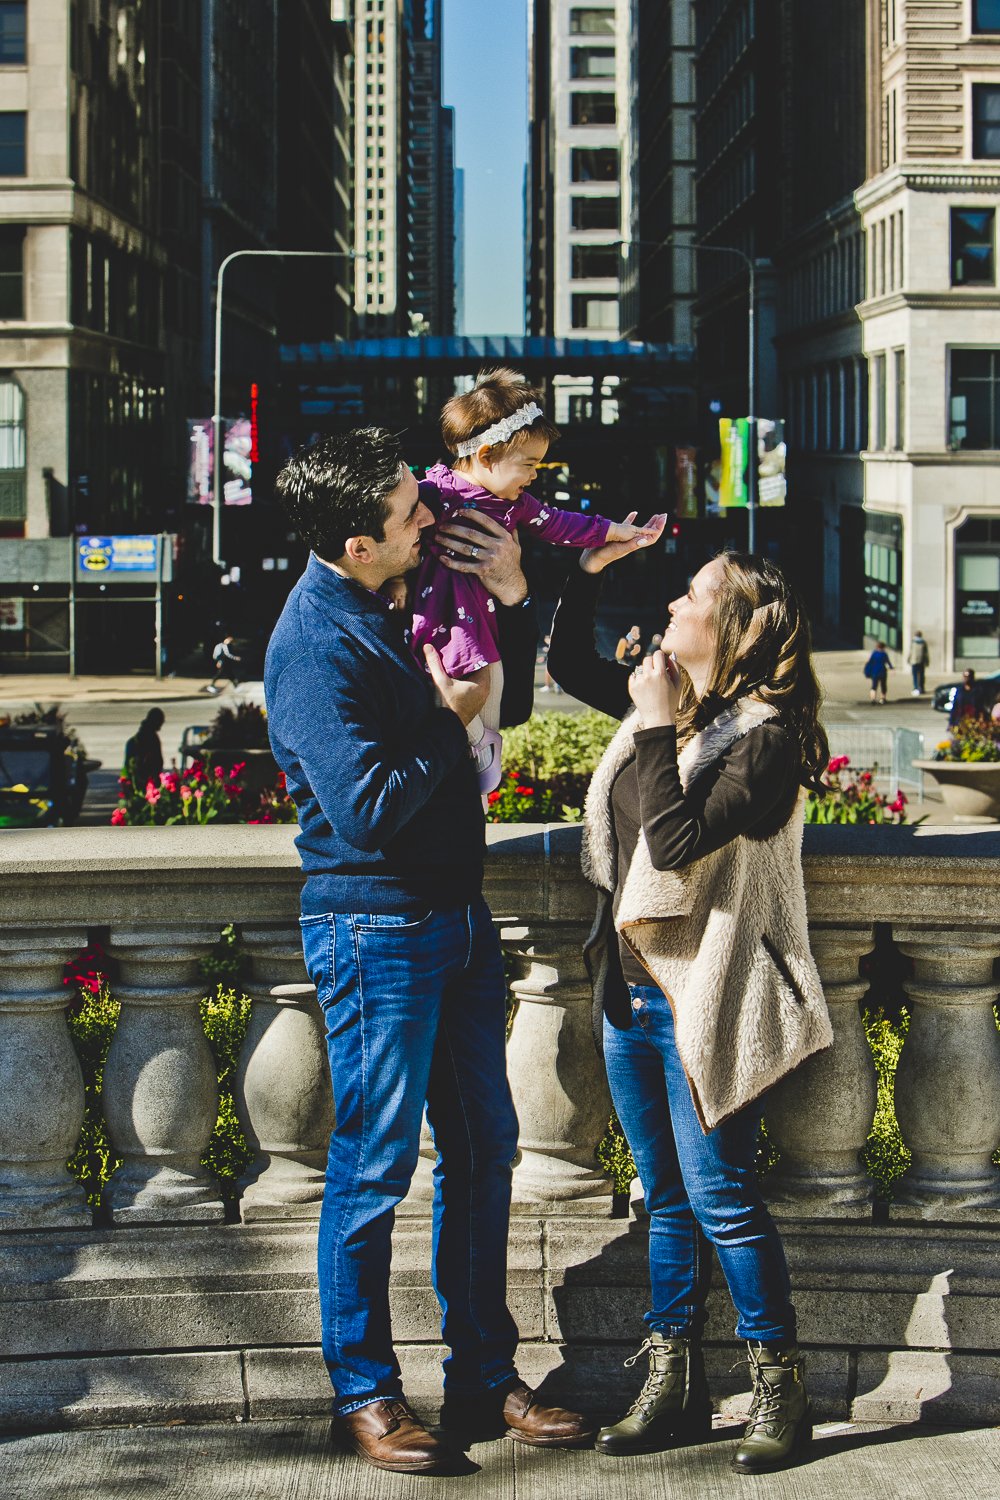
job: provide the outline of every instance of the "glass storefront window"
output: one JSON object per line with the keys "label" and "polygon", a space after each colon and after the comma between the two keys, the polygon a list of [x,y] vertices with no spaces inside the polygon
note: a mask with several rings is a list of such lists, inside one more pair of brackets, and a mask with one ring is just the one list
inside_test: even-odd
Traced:
{"label": "glass storefront window", "polygon": [[1000,656],[1000,519],[977,519],[966,522],[955,534],[955,610],[954,621],[955,653],[958,658],[994,659]]}
{"label": "glass storefront window", "polygon": [[902,637],[902,570],[901,563],[902,523],[898,517],[871,513],[866,516],[866,529],[864,545],[864,610],[863,631],[866,636],[884,640],[890,649],[900,649]]}

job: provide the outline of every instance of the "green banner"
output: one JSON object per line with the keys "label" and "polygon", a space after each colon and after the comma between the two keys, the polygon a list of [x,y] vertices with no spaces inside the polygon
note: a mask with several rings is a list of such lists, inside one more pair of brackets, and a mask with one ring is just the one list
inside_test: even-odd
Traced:
{"label": "green banner", "polygon": [[749,420],[745,418],[724,418],[719,418],[719,429],[721,453],[721,468],[719,492],[719,505],[725,507],[746,507],[748,503],[747,470],[749,443]]}

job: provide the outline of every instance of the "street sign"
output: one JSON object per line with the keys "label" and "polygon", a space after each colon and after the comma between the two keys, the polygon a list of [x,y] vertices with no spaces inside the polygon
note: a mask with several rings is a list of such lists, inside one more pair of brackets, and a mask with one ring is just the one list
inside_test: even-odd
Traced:
{"label": "street sign", "polygon": [[[108,581],[114,583],[157,582],[160,539],[157,535],[131,536],[84,536],[77,537],[76,552],[76,575],[79,582]],[[169,566],[170,553],[168,549],[163,556]]]}

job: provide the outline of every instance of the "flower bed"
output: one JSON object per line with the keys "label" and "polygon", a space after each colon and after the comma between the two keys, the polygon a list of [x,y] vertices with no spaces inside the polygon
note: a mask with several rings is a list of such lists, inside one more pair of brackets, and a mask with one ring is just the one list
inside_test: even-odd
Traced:
{"label": "flower bed", "polygon": [[143,789],[127,775],[119,777],[119,802],[109,821],[116,826],[168,826],[182,824],[233,823],[254,824],[295,823],[297,809],[286,791],[284,773],[278,773],[275,783],[262,789],[247,786],[242,777],[246,765],[240,761],[228,769],[220,765],[212,766],[196,760],[186,771],[169,770],[161,773],[157,782],[150,780]]}
{"label": "flower bed", "polygon": [[832,757],[820,780],[825,791],[808,791],[804,821],[816,824],[901,824],[909,822],[906,810],[909,799],[899,790],[893,800],[874,788],[874,771],[856,772],[850,769],[850,758],[846,754]]}

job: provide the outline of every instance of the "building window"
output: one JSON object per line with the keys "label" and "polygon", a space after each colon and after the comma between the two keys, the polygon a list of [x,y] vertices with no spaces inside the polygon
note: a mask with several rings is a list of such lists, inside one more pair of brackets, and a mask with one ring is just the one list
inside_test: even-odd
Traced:
{"label": "building window", "polygon": [[1000,448],[1000,350],[979,350],[957,349],[951,351],[951,374],[949,412],[949,446],[953,449],[968,449],[983,450]]}
{"label": "building window", "polygon": [[615,13],[613,8],[602,8],[589,7],[573,9],[570,13],[570,33],[576,35],[615,35]]}
{"label": "building window", "polygon": [[570,75],[572,79],[614,78],[615,74],[615,50],[611,48],[581,47],[571,48],[570,57]]}
{"label": "building window", "polygon": [[973,156],[978,159],[994,159],[1000,157],[1000,86],[989,84],[972,84],[972,112]]}
{"label": "building window", "polygon": [[1000,0],[972,0],[972,31],[976,34],[993,33],[1000,32]]}
{"label": "building window", "polygon": [[951,285],[995,285],[994,251],[995,236],[995,209],[951,208]]}
{"label": "building window", "polygon": [[615,94],[608,92],[593,93],[587,92],[573,92],[571,96],[571,124],[575,126],[600,126],[615,125],[617,118]]}
{"label": "building window", "polygon": [[618,278],[621,261],[619,248],[615,245],[573,245],[572,250],[572,269],[571,274],[574,279]]}
{"label": "building window", "polygon": [[23,65],[26,61],[26,5],[25,0],[14,3],[10,0],[3,0],[0,4],[0,64],[15,65]]}
{"label": "building window", "polygon": [[871,396],[871,419],[870,446],[873,451],[883,450],[886,446],[887,393],[886,384],[886,354],[876,354],[871,357],[870,366]]}
{"label": "building window", "polygon": [[573,182],[614,182],[618,180],[619,161],[617,147],[592,149],[574,148],[571,152],[571,174]]}
{"label": "building window", "polygon": [[22,111],[0,111],[0,177],[24,176],[26,171],[26,114]]}
{"label": "building window", "polygon": [[893,352],[893,448],[901,452],[906,446],[905,412],[906,394],[906,365],[905,350],[899,348]]}
{"label": "building window", "polygon": [[617,331],[619,318],[618,297],[613,295],[577,294],[572,296],[572,327],[579,329]]}
{"label": "building window", "polygon": [[573,197],[571,211],[572,227],[577,230],[597,230],[618,229],[620,224],[620,199],[616,196],[604,197]]}
{"label": "building window", "polygon": [[902,636],[902,524],[899,517],[874,513],[867,513],[864,540],[864,616],[863,629],[866,636],[884,640],[890,649],[899,649]]}
{"label": "building window", "polygon": [[0,320],[21,320],[24,316],[23,293],[23,255],[25,232],[23,226],[3,225],[0,229]]}
{"label": "building window", "polygon": [[0,471],[24,471],[26,466],[25,406],[23,392],[16,381],[3,378],[0,382]]}

